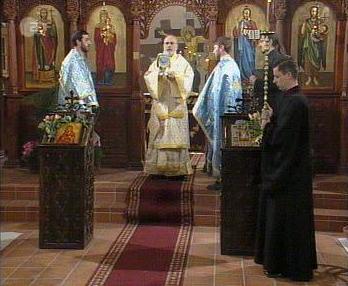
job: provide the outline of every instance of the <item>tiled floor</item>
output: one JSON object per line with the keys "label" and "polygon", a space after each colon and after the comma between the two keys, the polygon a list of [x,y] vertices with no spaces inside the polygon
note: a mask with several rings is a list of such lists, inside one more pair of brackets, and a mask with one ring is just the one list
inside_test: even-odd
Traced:
{"label": "tiled floor", "polygon": [[[31,285],[35,286],[58,285],[69,285],[73,286],[86,285],[87,281],[122,228],[122,225],[112,224],[96,224],[94,238],[85,250],[48,250],[38,249],[38,232],[36,224],[28,223],[7,223],[1,226],[1,231],[10,231],[23,232],[22,236],[5,249],[1,254],[0,268],[2,280],[2,285]],[[255,265],[251,257],[233,257],[220,255],[219,236],[219,229],[214,227],[195,227],[188,262],[188,266],[185,273],[184,286],[267,286],[289,286],[293,285],[340,286],[348,285],[348,256],[340,246],[338,246],[335,239],[340,234],[317,233],[318,256],[320,265],[315,274],[315,279],[309,283],[294,283],[285,279],[269,279],[262,274],[262,267]]]}
{"label": "tiled floor", "polygon": [[[69,285],[74,286],[85,285],[124,225],[115,223],[95,223],[94,238],[85,250],[46,250],[38,248],[38,223],[8,223],[1,224],[1,232],[9,231],[20,232],[24,234],[0,253],[0,269],[1,285],[37,285],[41,286],[50,285]],[[315,279],[309,283],[294,283],[285,279],[270,279],[264,276],[261,266],[254,264],[253,259],[249,257],[224,256],[220,255],[219,235],[221,230],[217,227],[197,226],[194,229],[187,267],[184,278],[184,286],[289,286],[293,285],[340,286],[348,285],[348,255],[337,243],[335,239],[342,234],[316,232],[319,268],[315,273]],[[218,211],[220,201],[217,194],[207,190],[206,186],[212,183],[213,179],[208,177],[199,170],[195,182],[195,198],[196,202],[195,215],[195,220],[207,220],[208,209],[213,213],[208,216],[216,222],[209,225],[218,225],[219,217]],[[133,171],[114,171],[104,170],[97,175],[99,187],[116,182],[125,188],[137,173]],[[24,176],[14,181],[15,174],[7,177],[5,184],[15,183],[20,180],[30,184],[37,184],[37,176]],[[198,209],[197,205],[205,206],[206,210]],[[199,205],[197,200],[202,200]],[[12,172],[7,170],[8,174]]]}

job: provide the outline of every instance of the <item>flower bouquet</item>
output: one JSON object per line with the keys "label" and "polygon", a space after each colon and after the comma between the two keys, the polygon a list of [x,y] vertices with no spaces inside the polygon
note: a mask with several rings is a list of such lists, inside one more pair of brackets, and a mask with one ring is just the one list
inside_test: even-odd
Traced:
{"label": "flower bouquet", "polygon": [[86,119],[82,116],[73,116],[65,114],[59,115],[61,114],[56,113],[51,115],[46,115],[43,120],[39,123],[38,128],[42,131],[44,135],[43,142],[48,143],[55,143],[57,132],[63,125],[70,123],[78,123],[82,125],[84,127],[88,126],[87,125]]}
{"label": "flower bouquet", "polygon": [[37,145],[38,147],[38,141],[36,141],[32,140],[34,141],[29,141],[22,146],[23,150],[22,151],[22,160],[27,167],[33,172],[38,170],[39,168],[39,163],[38,150]]}
{"label": "flower bouquet", "polygon": [[249,121],[247,121],[247,124],[250,135],[254,142],[258,144],[261,144],[263,133],[263,131],[261,123],[261,116],[260,112],[256,112],[252,114],[247,115],[249,116]]}

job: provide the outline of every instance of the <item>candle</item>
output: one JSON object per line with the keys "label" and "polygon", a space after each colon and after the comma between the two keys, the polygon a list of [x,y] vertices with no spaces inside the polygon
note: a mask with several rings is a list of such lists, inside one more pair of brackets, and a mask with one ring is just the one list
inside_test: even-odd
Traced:
{"label": "candle", "polygon": [[266,25],[268,28],[269,30],[270,15],[270,8],[272,1],[273,0],[267,0],[267,4],[266,19]]}

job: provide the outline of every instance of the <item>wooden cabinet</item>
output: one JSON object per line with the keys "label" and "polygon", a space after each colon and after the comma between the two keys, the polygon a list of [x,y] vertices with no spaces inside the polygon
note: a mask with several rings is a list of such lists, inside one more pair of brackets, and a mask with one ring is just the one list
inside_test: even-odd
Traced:
{"label": "wooden cabinet", "polygon": [[[242,117],[234,116],[223,117],[223,125],[226,131],[224,134],[228,137],[223,140],[225,143],[222,149],[222,167],[221,174],[223,187],[221,194],[221,254],[226,255],[254,255],[254,250],[258,202],[258,190],[260,170],[260,158],[261,154],[260,147],[251,147],[247,146],[239,147],[233,147],[228,143],[231,142],[230,133],[230,125]],[[242,119],[246,119],[245,115]]]}
{"label": "wooden cabinet", "polygon": [[[39,234],[39,248],[52,248],[83,249],[89,242],[93,235],[94,182],[94,149],[91,138],[87,139],[85,144],[75,145],[42,144],[39,146],[40,154],[40,211]],[[92,130],[87,135],[92,137]]]}
{"label": "wooden cabinet", "polygon": [[223,187],[221,195],[221,253],[228,255],[254,255],[254,246],[257,216],[258,194],[260,156],[260,149],[256,147],[235,147],[222,150],[222,177]]}

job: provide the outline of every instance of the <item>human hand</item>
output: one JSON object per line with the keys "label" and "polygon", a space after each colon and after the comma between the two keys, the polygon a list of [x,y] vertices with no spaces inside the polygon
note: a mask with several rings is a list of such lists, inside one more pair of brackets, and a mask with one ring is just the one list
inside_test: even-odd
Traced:
{"label": "human hand", "polygon": [[167,73],[167,78],[171,80],[175,79],[175,72],[171,71]]}
{"label": "human hand", "polygon": [[99,111],[99,106],[95,105],[91,105],[91,107],[92,113],[97,114]]}
{"label": "human hand", "polygon": [[251,75],[249,78],[249,82],[254,85],[255,82],[257,78],[255,75]]}
{"label": "human hand", "polygon": [[270,119],[273,114],[273,110],[267,102],[265,102],[261,112],[261,128],[264,129],[266,125],[270,122]]}
{"label": "human hand", "polygon": [[165,120],[164,119],[160,119],[162,120],[159,120],[159,124],[161,128],[163,128],[165,124]]}

